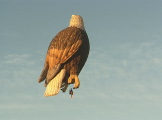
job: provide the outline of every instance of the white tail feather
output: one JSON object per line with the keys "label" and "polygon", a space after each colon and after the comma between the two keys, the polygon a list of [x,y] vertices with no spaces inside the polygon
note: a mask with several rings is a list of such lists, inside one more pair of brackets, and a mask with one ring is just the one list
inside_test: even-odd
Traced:
{"label": "white tail feather", "polygon": [[52,79],[47,86],[45,91],[44,96],[48,97],[49,96],[53,96],[59,93],[62,83],[63,78],[64,79],[66,71],[64,70],[66,69],[62,69],[57,75],[57,76]]}

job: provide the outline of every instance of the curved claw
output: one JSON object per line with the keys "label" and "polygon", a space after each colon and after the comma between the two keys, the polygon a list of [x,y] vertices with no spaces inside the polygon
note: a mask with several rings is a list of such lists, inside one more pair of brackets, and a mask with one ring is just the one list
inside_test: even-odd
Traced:
{"label": "curved claw", "polygon": [[69,85],[70,84],[74,84],[74,88],[72,89],[76,89],[79,88],[80,84],[80,81],[77,75],[70,75],[69,79],[68,80]]}

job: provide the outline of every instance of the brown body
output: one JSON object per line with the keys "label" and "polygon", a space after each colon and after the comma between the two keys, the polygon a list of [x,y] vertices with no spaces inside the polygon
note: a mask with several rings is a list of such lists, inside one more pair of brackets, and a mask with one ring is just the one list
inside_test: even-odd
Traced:
{"label": "brown body", "polygon": [[38,81],[41,82],[46,79],[45,83],[45,87],[62,69],[65,69],[66,73],[66,74],[62,82],[62,84],[71,84],[75,83],[74,77],[71,77],[71,80],[70,77],[71,76],[78,76],[84,65],[87,59],[89,52],[90,47],[89,44],[89,40],[86,31],[79,28],[73,27],[69,27],[61,31],[54,37],[49,46],[46,56],[44,68],[42,72]]}

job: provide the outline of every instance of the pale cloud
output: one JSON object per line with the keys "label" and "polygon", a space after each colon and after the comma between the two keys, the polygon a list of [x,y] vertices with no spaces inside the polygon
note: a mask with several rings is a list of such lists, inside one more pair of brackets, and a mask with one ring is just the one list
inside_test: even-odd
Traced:
{"label": "pale cloud", "polygon": [[31,59],[31,55],[27,54],[8,54],[10,55],[6,55],[3,60],[4,60],[4,63],[8,64],[19,65],[17,64],[22,64],[27,65],[34,64],[34,63]]}
{"label": "pale cloud", "polygon": [[[116,50],[112,51],[107,51],[102,48],[91,50],[90,55],[87,62],[84,67],[79,77],[81,81],[81,87],[77,90],[75,99],[84,100],[92,98],[97,100],[102,98],[103,102],[108,100],[110,103],[114,104],[113,100],[114,101],[131,102],[135,102],[146,101],[147,103],[152,102],[162,102],[160,99],[162,98],[160,94],[162,91],[160,84],[162,84],[161,80],[161,74],[158,74],[161,70],[160,66],[162,65],[161,61],[162,57],[154,53],[160,53],[159,48],[154,48],[154,52],[149,48],[154,46],[154,44],[141,43],[141,44],[135,46],[131,43],[124,45],[117,45]],[[38,93],[43,95],[44,89],[41,88],[42,84],[37,84],[37,79],[41,71],[42,65],[43,67],[44,54],[40,53],[36,53],[42,57],[41,63],[39,58],[35,58],[29,54],[14,54],[3,56],[0,62],[3,68],[5,64],[7,67],[0,72],[3,77],[4,81],[1,82],[1,93],[4,94],[12,90],[11,94],[15,92],[17,95],[22,96],[22,99],[34,99],[29,97],[37,93]],[[18,106],[14,103],[5,107],[8,108],[13,108]],[[23,109],[28,108],[32,108],[34,105],[27,104]],[[7,92],[2,89],[10,88]],[[9,66],[13,67],[14,65],[15,68],[8,69]],[[40,64],[38,66],[38,60]],[[22,90],[24,92],[18,92]],[[24,96],[23,98],[23,94],[27,94]],[[4,108],[5,106],[0,106]],[[28,97],[25,96],[28,95]]]}
{"label": "pale cloud", "polygon": [[161,46],[156,46],[156,41],[154,41],[150,42],[143,42],[134,44],[132,43],[117,45],[115,48],[119,50],[111,51],[107,51],[102,48],[96,49],[92,51],[92,49],[90,55],[86,64],[86,69],[83,76],[81,72],[81,79],[86,80],[83,84],[85,89],[89,91],[85,94],[88,97],[89,94],[94,97],[96,96],[100,98],[107,99],[111,101],[117,100],[128,101],[142,101],[146,101],[147,103],[151,102],[156,103],[156,101],[161,102],[162,95],[158,93],[162,93],[162,88],[157,86],[162,83],[161,80],[162,76],[160,72],[161,72],[162,61],[162,57],[160,54],[162,50],[158,48]]}
{"label": "pale cloud", "polygon": [[29,109],[33,108],[34,105],[28,104],[6,104],[2,105],[1,103],[0,108],[0,109],[4,109],[2,110],[7,109],[9,110],[10,109]]}
{"label": "pale cloud", "polygon": [[160,63],[162,66],[162,58],[154,58],[152,59],[154,63],[159,65]]}
{"label": "pale cloud", "polygon": [[[33,89],[37,89],[33,86],[37,83],[38,73],[40,74],[39,68],[39,59],[36,58],[29,54],[7,54],[9,55],[2,56],[2,58],[0,61],[1,69],[0,73],[1,85],[0,92],[3,97],[5,97],[5,95],[14,95],[18,94],[20,95],[24,93],[22,92],[26,92],[25,94],[33,93],[32,92],[32,90]],[[31,89],[28,88],[32,88],[32,89]]]}

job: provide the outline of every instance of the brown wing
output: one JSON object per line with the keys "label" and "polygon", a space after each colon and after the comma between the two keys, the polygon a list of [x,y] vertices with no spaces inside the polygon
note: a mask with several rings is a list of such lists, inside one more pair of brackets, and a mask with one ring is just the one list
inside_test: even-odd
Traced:
{"label": "brown wing", "polygon": [[59,49],[55,48],[49,49],[46,57],[46,61],[49,65],[49,69],[53,68],[55,65],[64,63],[78,50],[82,43],[82,42],[83,41],[79,40],[76,42],[71,46],[64,49]]}
{"label": "brown wing", "polygon": [[[45,75],[49,76],[49,74],[52,74],[54,77],[53,72],[57,70],[54,69],[57,68],[58,68],[57,71],[61,70],[57,67],[57,66],[64,63],[74,55],[81,46],[82,44],[82,37],[81,33],[82,33],[80,29],[73,27],[69,27],[59,32],[53,39],[50,44],[46,55],[45,66],[43,66],[47,68],[44,68],[41,75]],[[45,78],[41,76],[40,77],[39,82],[43,81]]]}

